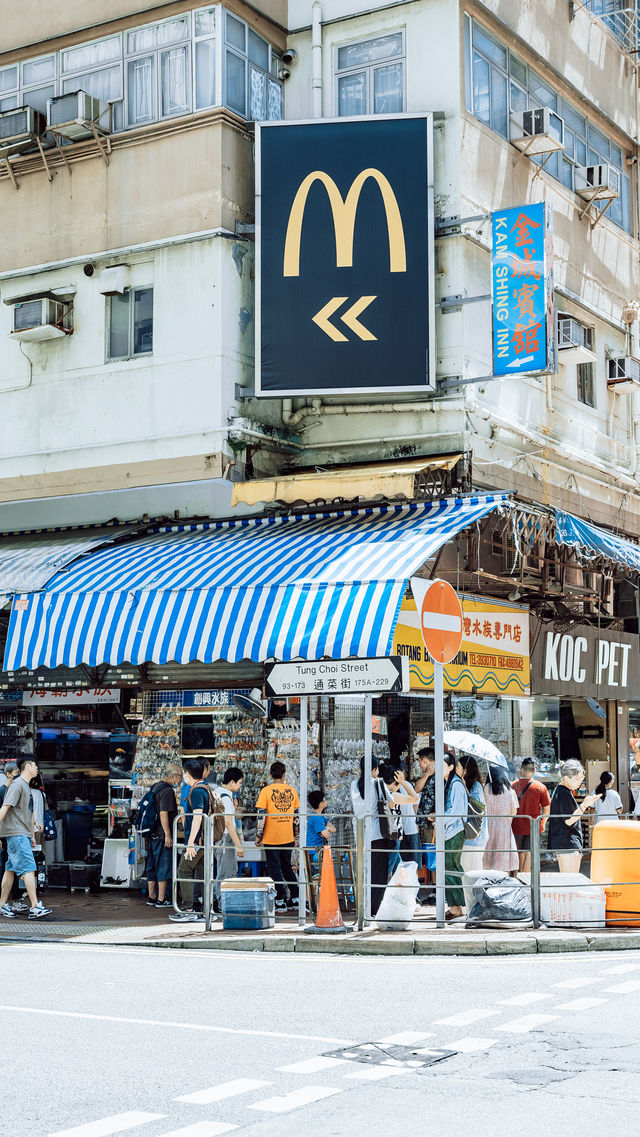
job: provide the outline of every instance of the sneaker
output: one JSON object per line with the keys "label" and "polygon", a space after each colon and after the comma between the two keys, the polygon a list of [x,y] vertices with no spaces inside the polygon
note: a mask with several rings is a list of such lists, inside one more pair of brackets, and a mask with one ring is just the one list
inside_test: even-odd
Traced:
{"label": "sneaker", "polygon": [[198,922],[204,920],[204,915],[191,911],[177,913],[175,912],[169,915],[169,920],[176,922]]}
{"label": "sneaker", "polygon": [[275,907],[276,911],[287,911],[287,905],[284,900],[275,900]]}
{"label": "sneaker", "polygon": [[29,908],[28,904],[21,900],[17,900],[12,906],[14,913],[26,912]]}
{"label": "sneaker", "polygon": [[5,902],[0,908],[0,915],[9,918],[15,918],[16,914],[9,904]]}
{"label": "sneaker", "polygon": [[152,902],[154,907],[160,909],[173,909],[173,905],[172,901],[168,899],[161,900]]}
{"label": "sneaker", "polygon": [[158,903],[157,898],[147,898],[146,903],[147,907],[148,906],[156,907]]}
{"label": "sneaker", "polygon": [[49,915],[52,911],[51,909],[47,908],[40,902],[29,910],[29,919],[35,919]]}

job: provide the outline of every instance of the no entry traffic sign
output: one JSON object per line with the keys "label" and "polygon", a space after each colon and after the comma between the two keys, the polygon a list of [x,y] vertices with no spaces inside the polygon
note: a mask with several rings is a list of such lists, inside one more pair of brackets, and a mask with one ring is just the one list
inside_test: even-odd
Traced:
{"label": "no entry traffic sign", "polygon": [[411,578],[411,585],[419,616],[421,632],[426,649],[434,662],[444,664],[450,663],[456,656],[461,646],[463,626],[462,608],[455,591],[449,583],[439,579],[430,581],[419,578]]}

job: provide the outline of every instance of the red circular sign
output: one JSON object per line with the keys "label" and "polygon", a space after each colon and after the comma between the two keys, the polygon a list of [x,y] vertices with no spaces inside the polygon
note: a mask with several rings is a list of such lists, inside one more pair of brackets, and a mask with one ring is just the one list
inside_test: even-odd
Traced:
{"label": "red circular sign", "polygon": [[451,662],[459,651],[462,639],[463,623],[461,604],[454,589],[447,581],[436,580],[427,589],[420,610],[420,624],[423,641],[430,656],[436,662],[445,664]]}

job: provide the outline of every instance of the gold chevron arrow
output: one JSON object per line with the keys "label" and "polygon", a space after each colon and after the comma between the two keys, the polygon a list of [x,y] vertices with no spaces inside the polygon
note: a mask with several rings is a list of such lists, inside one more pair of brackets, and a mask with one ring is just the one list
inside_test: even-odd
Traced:
{"label": "gold chevron arrow", "polygon": [[342,304],[348,300],[348,297],[334,297],[317,312],[312,318],[313,322],[326,334],[335,342],[347,341],[347,337],[329,322],[330,317]]}
{"label": "gold chevron arrow", "polygon": [[341,317],[342,322],[346,324],[360,339],[368,341],[374,341],[378,338],[370,332],[366,327],[359,322],[357,318],[376,298],[375,294],[374,296],[361,296]]}

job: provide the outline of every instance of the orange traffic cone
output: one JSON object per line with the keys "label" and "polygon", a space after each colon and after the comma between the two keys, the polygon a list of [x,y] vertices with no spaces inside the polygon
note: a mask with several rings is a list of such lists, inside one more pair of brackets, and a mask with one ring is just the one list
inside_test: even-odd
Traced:
{"label": "orange traffic cone", "polygon": [[339,906],[336,881],[331,849],[327,844],[323,850],[318,908],[315,925],[305,926],[305,932],[329,934],[343,933],[347,930],[343,922]]}

